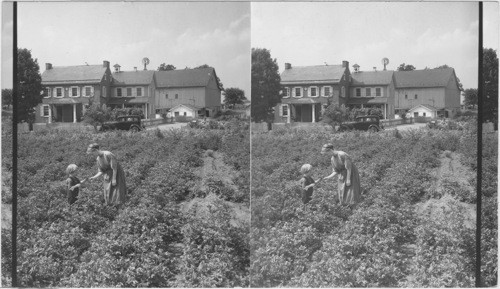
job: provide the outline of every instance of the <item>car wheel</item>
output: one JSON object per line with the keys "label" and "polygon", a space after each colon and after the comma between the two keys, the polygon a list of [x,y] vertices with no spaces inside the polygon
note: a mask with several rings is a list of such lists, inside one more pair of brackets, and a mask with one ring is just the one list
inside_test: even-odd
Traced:
{"label": "car wheel", "polygon": [[132,126],[130,130],[133,132],[139,132],[140,131],[139,127],[135,126]]}
{"label": "car wheel", "polygon": [[373,126],[369,128],[369,131],[372,132],[376,132],[379,130],[375,127]]}

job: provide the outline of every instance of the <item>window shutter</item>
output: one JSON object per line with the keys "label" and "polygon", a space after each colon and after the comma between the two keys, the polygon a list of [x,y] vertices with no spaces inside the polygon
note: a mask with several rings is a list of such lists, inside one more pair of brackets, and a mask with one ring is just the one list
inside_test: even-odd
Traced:
{"label": "window shutter", "polygon": [[95,87],[91,86],[91,96],[95,95],[94,94],[94,88]]}
{"label": "window shutter", "polygon": [[281,105],[279,111],[279,115],[282,116],[283,116],[283,111],[284,105]]}
{"label": "window shutter", "polygon": [[44,105],[40,106],[40,116],[42,116],[43,118],[44,110],[44,106],[42,106]]}

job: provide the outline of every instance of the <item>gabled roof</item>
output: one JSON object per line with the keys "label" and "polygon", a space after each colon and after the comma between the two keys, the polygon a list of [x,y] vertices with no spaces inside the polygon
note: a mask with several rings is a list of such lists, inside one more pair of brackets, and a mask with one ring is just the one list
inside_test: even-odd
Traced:
{"label": "gabled roof", "polygon": [[438,69],[415,70],[411,71],[398,71],[394,72],[395,80],[395,84],[397,88],[406,88],[433,87],[443,87],[447,86],[450,79],[454,75],[454,69],[450,68],[442,68]]}
{"label": "gabled roof", "polygon": [[63,66],[53,67],[52,69],[46,70],[42,73],[42,84],[57,84],[80,83],[93,83],[100,82],[103,77],[105,73],[107,68],[102,65],[80,65],[78,66]]}
{"label": "gabled roof", "polygon": [[360,85],[358,86],[369,85],[388,85],[392,82],[392,78],[395,71],[362,71],[356,72],[351,74],[352,80],[352,86]]}
{"label": "gabled roof", "polygon": [[408,110],[411,111],[412,111],[418,108],[419,107],[423,107],[431,111],[436,111],[437,109],[437,108],[431,105],[423,104],[419,104],[421,105],[418,105]]}
{"label": "gabled roof", "polygon": [[282,72],[281,77],[281,84],[288,84],[311,83],[332,83],[339,82],[345,72],[346,68],[341,65],[318,65],[316,66],[297,66],[286,69]]}
{"label": "gabled roof", "polygon": [[155,71],[137,70],[139,71],[127,71],[115,72],[112,74],[113,80],[113,85],[150,85],[153,80]]}
{"label": "gabled roof", "polygon": [[198,69],[185,69],[165,71],[156,71],[154,76],[157,87],[203,87],[207,86],[209,82],[211,77],[214,76],[218,86],[219,85],[216,74],[214,68],[200,68]]}

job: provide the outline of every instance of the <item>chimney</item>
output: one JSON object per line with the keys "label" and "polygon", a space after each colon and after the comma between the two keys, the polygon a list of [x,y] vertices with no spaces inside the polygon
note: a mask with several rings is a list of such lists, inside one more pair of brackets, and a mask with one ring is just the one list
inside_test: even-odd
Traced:
{"label": "chimney", "polygon": [[120,72],[120,67],[122,67],[118,64],[116,64],[114,65],[115,71],[116,72]]}
{"label": "chimney", "polygon": [[53,64],[49,63],[44,64],[46,65],[46,70],[48,70],[52,69],[52,65]]}
{"label": "chimney", "polygon": [[359,67],[361,67],[357,64],[354,64],[353,66],[354,70],[356,73],[359,72]]}
{"label": "chimney", "polygon": [[285,63],[285,69],[287,70],[292,68],[291,63]]}
{"label": "chimney", "polygon": [[342,60],[342,67],[344,68],[348,68],[349,64],[349,62],[344,60],[343,62]]}
{"label": "chimney", "polygon": [[103,67],[105,68],[109,68],[110,66],[110,62],[105,60],[103,62]]}
{"label": "chimney", "polygon": [[373,70],[376,71],[377,71],[376,67],[373,67]]}

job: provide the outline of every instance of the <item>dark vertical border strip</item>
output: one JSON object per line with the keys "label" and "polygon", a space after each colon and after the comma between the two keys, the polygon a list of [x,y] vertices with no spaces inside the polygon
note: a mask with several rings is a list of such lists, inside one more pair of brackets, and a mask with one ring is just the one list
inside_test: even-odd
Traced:
{"label": "dark vertical border strip", "polygon": [[17,49],[17,2],[13,2],[13,117],[12,123],[13,127],[12,134],[13,132],[12,143],[12,155],[13,159],[12,168],[12,266],[11,271],[12,287],[18,287],[17,276],[17,146],[18,138],[17,140],[18,133],[17,129],[18,117],[17,119],[18,104],[17,102],[19,90],[18,86],[17,69],[18,56]]}
{"label": "dark vertical border strip", "polygon": [[477,204],[476,213],[477,211],[476,227],[476,287],[482,287],[481,280],[481,222],[482,200],[482,193],[481,189],[482,181],[482,145],[483,103],[483,2],[479,2],[479,8],[478,51],[478,119],[477,123],[478,127],[477,134]]}

